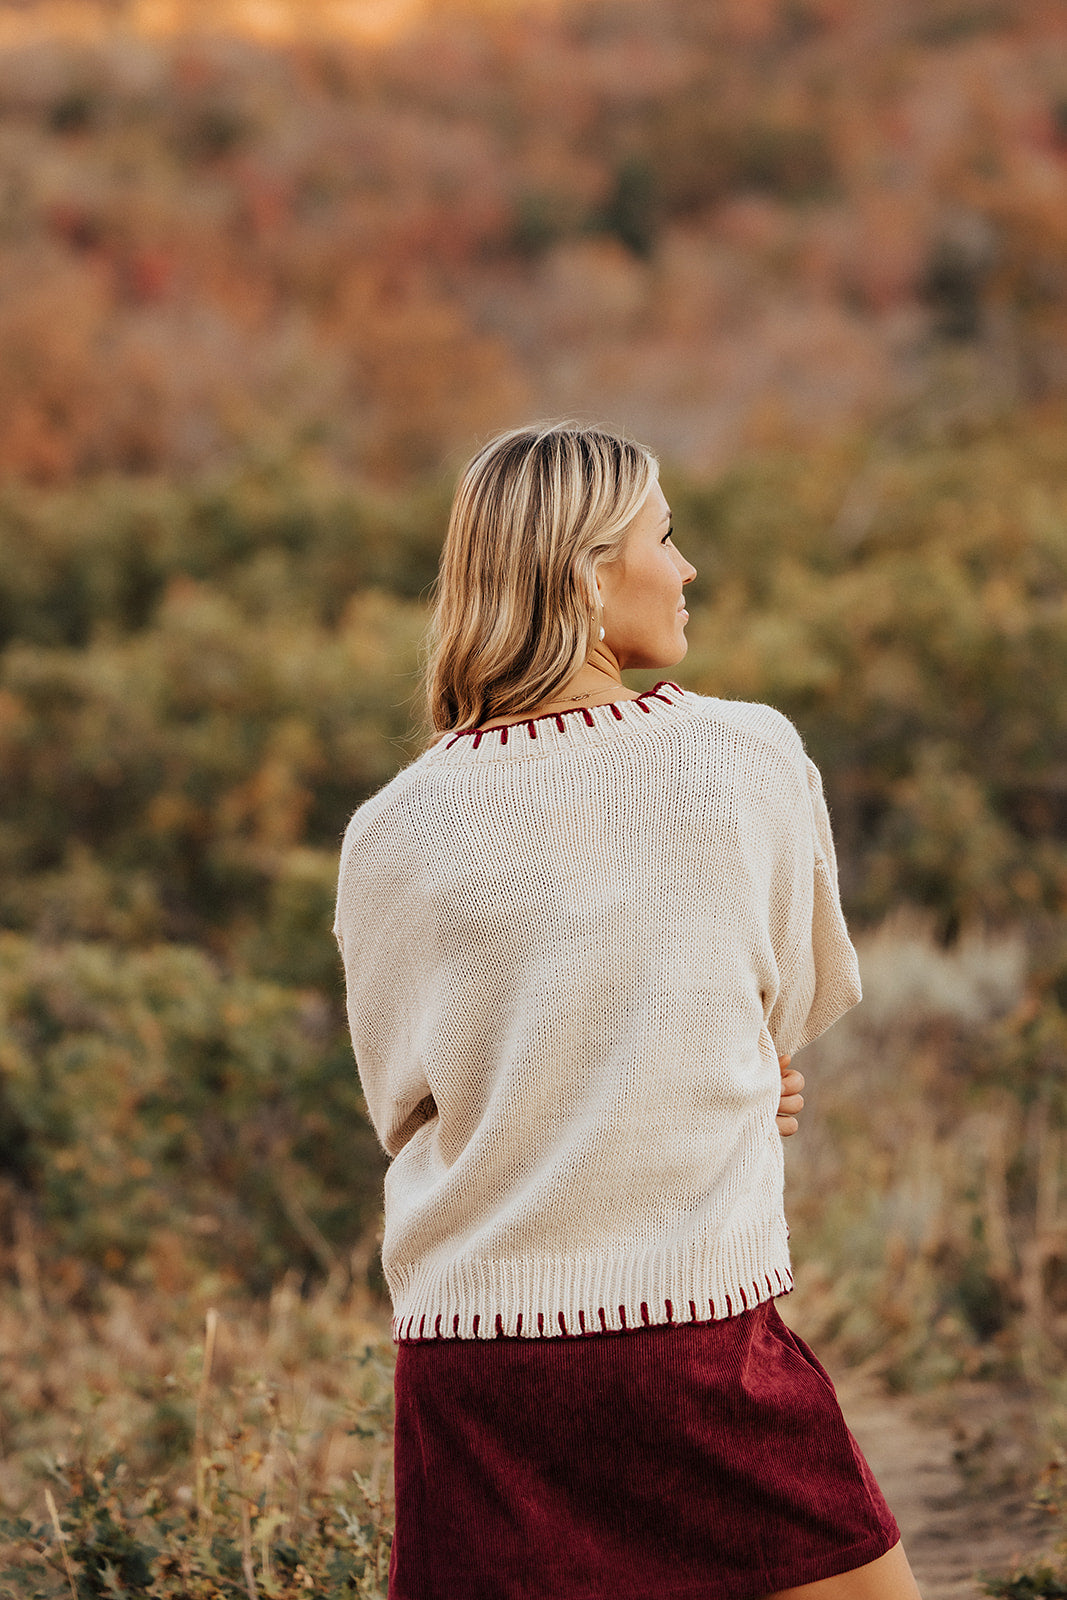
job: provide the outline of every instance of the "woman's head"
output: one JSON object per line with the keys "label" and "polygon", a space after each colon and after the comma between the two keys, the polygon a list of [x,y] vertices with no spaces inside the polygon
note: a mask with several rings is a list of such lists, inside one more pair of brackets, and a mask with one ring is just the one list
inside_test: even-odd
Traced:
{"label": "woman's head", "polygon": [[583,665],[602,625],[597,586],[597,572],[620,555],[628,531],[657,481],[658,462],[645,447],[601,428],[561,424],[512,430],[489,442],[469,464],[457,488],[440,565],[428,681],[431,717],[437,730],[465,726],[543,703]]}

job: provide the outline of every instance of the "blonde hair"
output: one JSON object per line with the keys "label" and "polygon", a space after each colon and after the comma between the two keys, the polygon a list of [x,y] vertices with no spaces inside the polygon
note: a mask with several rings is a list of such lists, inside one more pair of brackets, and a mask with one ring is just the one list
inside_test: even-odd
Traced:
{"label": "blonde hair", "polygon": [[601,428],[562,423],[511,430],[490,441],[472,460],[457,486],[439,569],[427,672],[427,690],[432,727],[440,731],[472,726],[493,717],[520,713],[547,700],[585,663],[601,624],[597,604],[596,571],[619,554],[627,531],[658,476],[658,461],[644,446]]}

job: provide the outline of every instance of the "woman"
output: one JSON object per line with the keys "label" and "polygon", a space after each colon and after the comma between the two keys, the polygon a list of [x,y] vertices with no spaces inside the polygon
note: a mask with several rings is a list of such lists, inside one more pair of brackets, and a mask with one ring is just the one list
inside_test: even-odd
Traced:
{"label": "woman", "polygon": [[779,1131],[791,1131],[800,1075],[782,1080],[779,1064],[860,999],[856,964],[839,906],[833,846],[818,776],[787,719],[767,707],[705,699],[666,681],[640,695],[622,685],[622,669],[671,667],[686,653],[684,589],[696,572],[676,548],[654,458],[642,447],[600,429],[564,425],[512,431],[486,445],[460,480],[442,558],[428,690],[438,740],[354,815],[343,845],[336,930],[346,970],[351,1033],[371,1118],[388,1153],[383,1260],[396,1314],[396,1530],[391,1573],[392,1600],[746,1599],[797,1592],[828,1600],[909,1600],[917,1594],[892,1517],[842,1419],[826,1373],[778,1317],[773,1300],[791,1287]]}

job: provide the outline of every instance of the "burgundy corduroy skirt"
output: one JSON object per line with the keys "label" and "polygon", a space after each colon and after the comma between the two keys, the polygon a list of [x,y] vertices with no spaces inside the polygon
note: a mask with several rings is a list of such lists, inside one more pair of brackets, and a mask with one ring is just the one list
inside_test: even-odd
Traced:
{"label": "burgundy corduroy skirt", "polygon": [[396,1372],[396,1531],[390,1577],[390,1600],[746,1600],[857,1568],[890,1550],[900,1536],[895,1522],[841,1414],[832,1383],[812,1352],[783,1322],[771,1301],[727,1320],[570,1338],[426,1341],[400,1344]]}

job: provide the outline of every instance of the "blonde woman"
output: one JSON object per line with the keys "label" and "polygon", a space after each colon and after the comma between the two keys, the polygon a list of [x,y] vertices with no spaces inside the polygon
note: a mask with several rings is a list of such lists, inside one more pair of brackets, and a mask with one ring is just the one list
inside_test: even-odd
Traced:
{"label": "blonde woman", "polygon": [[697,696],[666,680],[641,695],[622,685],[625,668],[670,668],[686,654],[684,590],[696,573],[675,545],[653,455],[602,429],[565,425],[515,430],[487,444],[462,475],[442,556],[429,678],[430,711],[440,738],[354,815],[343,844],[336,929],[346,971],[352,1037],[369,1111],[388,1155],[383,1258],[396,1318],[396,1521],[391,1600],[746,1600],[797,1593],[819,1600],[911,1600],[917,1594],[892,1516],[841,1416],[830,1380],[774,1308],[790,1285],[780,1134],[794,1129],[801,1081],[783,1061],[860,999],[856,962],[840,911],[834,852],[819,779],[790,723],[770,708]]}

